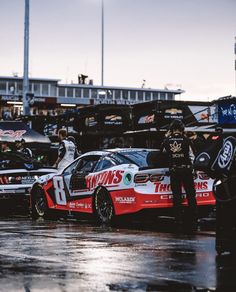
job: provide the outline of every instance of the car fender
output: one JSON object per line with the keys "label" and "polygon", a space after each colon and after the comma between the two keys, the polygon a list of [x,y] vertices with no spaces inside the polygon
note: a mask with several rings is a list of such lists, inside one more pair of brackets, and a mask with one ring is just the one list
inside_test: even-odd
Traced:
{"label": "car fender", "polygon": [[103,190],[107,192],[109,194],[113,204],[114,208],[114,215],[116,215],[115,205],[114,198],[111,194],[111,193],[105,186],[99,185],[101,186],[97,186],[93,193],[92,200],[92,205],[93,213],[94,215],[96,211],[95,206],[95,195],[99,192]]}
{"label": "car fender", "polygon": [[56,172],[54,173],[52,173],[41,176],[36,180],[33,186],[36,184],[44,184],[46,183],[50,180],[56,175],[58,175],[58,173]]}

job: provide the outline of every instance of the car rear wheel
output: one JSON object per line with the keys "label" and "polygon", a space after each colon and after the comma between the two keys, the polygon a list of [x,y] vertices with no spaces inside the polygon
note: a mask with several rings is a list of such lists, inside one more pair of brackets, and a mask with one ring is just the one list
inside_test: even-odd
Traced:
{"label": "car rear wheel", "polygon": [[45,218],[48,216],[49,212],[44,190],[39,186],[36,186],[32,191],[32,211],[31,209],[32,214],[31,214],[33,219],[36,219],[41,217]]}
{"label": "car rear wheel", "polygon": [[114,216],[115,215],[113,203],[110,195],[108,191],[104,188],[99,187],[96,191],[94,197],[94,213],[98,222],[100,223],[107,224],[112,223]]}

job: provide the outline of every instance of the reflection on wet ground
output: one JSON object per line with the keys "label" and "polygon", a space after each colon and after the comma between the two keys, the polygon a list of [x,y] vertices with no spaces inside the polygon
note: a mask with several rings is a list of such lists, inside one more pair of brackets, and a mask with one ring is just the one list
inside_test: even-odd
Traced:
{"label": "reflection on wet ground", "polygon": [[62,220],[54,221],[48,221],[40,220],[32,222],[30,218],[17,216],[13,218],[1,217],[0,222],[0,291],[125,291],[236,291],[236,262],[230,254],[217,258],[214,248],[215,240],[213,231],[202,231],[190,234],[175,231],[171,220],[165,218],[157,225],[147,225],[143,222],[130,222],[126,227],[124,222],[113,227],[96,226],[87,221]]}

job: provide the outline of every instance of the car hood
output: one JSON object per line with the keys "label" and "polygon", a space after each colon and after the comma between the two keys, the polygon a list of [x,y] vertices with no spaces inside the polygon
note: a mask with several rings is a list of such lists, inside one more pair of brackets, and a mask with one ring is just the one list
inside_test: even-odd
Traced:
{"label": "car hood", "polygon": [[54,176],[59,174],[60,172],[59,173],[56,169],[54,173],[50,173],[39,177],[35,182],[35,183],[39,183],[41,184],[46,182],[53,178]]}

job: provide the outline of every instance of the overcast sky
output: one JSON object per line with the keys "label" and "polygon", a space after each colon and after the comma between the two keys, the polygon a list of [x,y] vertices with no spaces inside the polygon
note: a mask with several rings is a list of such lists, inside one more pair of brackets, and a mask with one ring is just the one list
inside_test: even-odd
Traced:
{"label": "overcast sky", "polygon": [[[104,85],[118,86],[141,87],[143,79],[146,79],[146,87],[157,88],[164,88],[166,84],[172,84],[172,88],[181,86],[186,92],[181,99],[208,100],[231,94],[235,96],[234,39],[236,35],[236,0],[104,0]],[[87,74],[97,84],[101,84],[101,0],[30,0],[30,59],[29,69],[31,77],[56,78],[61,79],[64,83],[76,82],[79,73]],[[0,0],[0,76],[7,76],[17,72],[19,76],[23,76],[23,47],[24,25],[24,0]]]}

